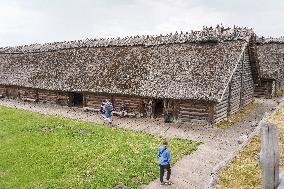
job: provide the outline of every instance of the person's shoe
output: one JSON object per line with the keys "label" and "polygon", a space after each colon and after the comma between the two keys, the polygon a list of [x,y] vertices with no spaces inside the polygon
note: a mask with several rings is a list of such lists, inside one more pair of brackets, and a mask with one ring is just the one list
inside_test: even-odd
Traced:
{"label": "person's shoe", "polygon": [[168,180],[164,183],[167,185],[171,185],[174,184],[170,181]]}
{"label": "person's shoe", "polygon": [[165,185],[166,183],[165,182],[161,182],[160,185]]}

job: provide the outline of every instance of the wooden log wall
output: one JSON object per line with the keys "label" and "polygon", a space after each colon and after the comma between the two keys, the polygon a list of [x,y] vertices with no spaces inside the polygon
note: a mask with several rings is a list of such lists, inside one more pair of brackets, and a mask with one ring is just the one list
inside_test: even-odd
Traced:
{"label": "wooden log wall", "polygon": [[124,103],[128,112],[143,113],[144,109],[144,105],[143,100],[142,98],[134,97],[118,96],[114,96],[113,99],[114,105],[116,109],[116,111],[119,111],[120,109],[121,104]]}
{"label": "wooden log wall", "polygon": [[6,89],[6,96],[9,98],[16,99],[14,98],[19,98],[19,87],[15,86],[7,86]]}
{"label": "wooden log wall", "polygon": [[98,109],[100,108],[102,101],[106,99],[110,99],[112,101],[116,111],[119,111],[122,103],[125,103],[127,111],[130,113],[132,112],[135,113],[143,113],[146,105],[145,106],[144,99],[142,98],[137,97],[119,96],[104,95],[89,93],[85,93],[84,96],[84,106],[93,108]]}
{"label": "wooden log wall", "polygon": [[242,99],[242,107],[245,106],[250,103],[253,102],[254,98],[254,84],[251,70],[251,66],[248,53],[246,49],[244,59],[243,82]]}
{"label": "wooden log wall", "polygon": [[255,87],[254,96],[259,98],[262,97],[267,98],[271,98],[272,96],[272,90],[271,92],[272,86],[272,81],[261,81],[261,85]]}
{"label": "wooden log wall", "polygon": [[64,105],[64,106],[68,106],[70,104],[69,100],[69,96],[67,92],[58,92],[57,95],[57,104]]}
{"label": "wooden log wall", "polygon": [[0,95],[2,94],[3,96],[14,99],[17,98],[19,98],[23,100],[28,100],[44,102],[53,102],[62,105],[69,105],[69,96],[67,92],[63,92],[53,91],[38,89],[29,88],[14,86],[0,86]]}
{"label": "wooden log wall", "polygon": [[235,113],[245,106],[250,103],[254,100],[254,85],[251,68],[249,56],[248,51],[248,49],[246,49],[243,55],[243,56],[238,64],[236,69],[229,83],[221,101],[221,102],[217,103],[214,109],[214,122],[216,123],[221,121],[227,119],[228,116],[233,114]]}
{"label": "wooden log wall", "polygon": [[255,97],[258,97],[271,98],[276,95],[276,92],[281,88],[281,84],[279,80],[270,79],[266,79],[262,78],[261,83],[262,84],[256,87],[255,88]]}
{"label": "wooden log wall", "polygon": [[228,98],[229,102],[228,114],[231,115],[237,112],[240,108],[241,101],[242,85],[242,81],[243,61],[243,57],[242,60],[238,63],[237,68],[235,71],[231,80],[231,90],[229,90],[230,94],[229,95],[230,98],[229,99]]}
{"label": "wooden log wall", "polygon": [[37,90],[37,95],[38,101],[43,102],[48,102],[55,103],[66,106],[70,105],[70,100],[69,96],[67,92],[61,92],[48,90],[44,90],[40,89],[41,90]]}
{"label": "wooden log wall", "polygon": [[209,118],[209,107],[210,107],[208,103],[196,101],[179,101],[179,108],[178,117],[181,122],[185,122],[200,121],[210,121]]}
{"label": "wooden log wall", "polygon": [[29,88],[25,88],[19,87],[18,93],[19,91],[19,97],[24,100],[27,99],[38,100],[38,96],[37,89]]}
{"label": "wooden log wall", "polygon": [[175,119],[178,119],[180,106],[179,100],[174,100],[173,103],[173,115]]}
{"label": "wooden log wall", "polygon": [[100,107],[102,103],[102,101],[108,98],[108,99],[112,100],[112,97],[111,96],[101,95],[90,93],[85,93],[84,96],[84,106],[97,109],[100,109]]}
{"label": "wooden log wall", "polygon": [[214,112],[215,112],[214,117],[214,122],[216,123],[227,119],[228,115],[229,101],[228,102],[229,96],[229,94],[230,86],[228,86],[225,92],[221,102],[220,102],[216,104]]}
{"label": "wooden log wall", "polygon": [[57,101],[57,92],[53,91],[45,90],[38,90],[38,100],[42,102],[51,102],[56,103]]}
{"label": "wooden log wall", "polygon": [[2,85],[0,85],[0,96],[4,96],[2,97],[6,96],[6,87]]}

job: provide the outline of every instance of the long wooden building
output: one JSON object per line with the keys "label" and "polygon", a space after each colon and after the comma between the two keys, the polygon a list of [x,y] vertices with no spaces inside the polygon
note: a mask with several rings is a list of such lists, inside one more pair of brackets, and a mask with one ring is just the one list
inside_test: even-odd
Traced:
{"label": "long wooden building", "polygon": [[256,89],[255,94],[256,96],[271,97],[275,96],[275,93],[282,87],[284,87],[284,38],[258,38],[257,43],[257,48],[259,60],[260,70],[261,85],[259,85]]}
{"label": "long wooden building", "polygon": [[254,83],[259,82],[259,68],[256,56],[255,35],[251,29],[243,28],[228,28],[219,27],[215,28],[204,28],[203,30],[189,33],[178,33],[161,36],[142,36],[113,39],[106,39],[50,43],[41,45],[37,44],[26,46],[0,48],[0,95],[4,97],[43,102],[52,102],[64,105],[98,108],[103,100],[107,98],[112,100],[115,107],[119,107],[121,103],[125,103],[128,111],[138,116],[149,117],[157,117],[167,114],[172,120],[183,121],[205,121],[211,123],[215,123],[225,119],[253,101],[254,97]]}

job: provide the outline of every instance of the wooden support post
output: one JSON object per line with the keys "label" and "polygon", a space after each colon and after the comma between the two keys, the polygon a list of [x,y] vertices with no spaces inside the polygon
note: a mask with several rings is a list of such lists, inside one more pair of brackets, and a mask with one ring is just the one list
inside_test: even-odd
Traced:
{"label": "wooden support post", "polygon": [[278,136],[278,132],[276,126],[270,123],[264,123],[261,127],[261,145],[260,160],[262,171],[262,188],[265,189],[276,189],[279,184],[279,151]]}
{"label": "wooden support post", "polygon": [[241,59],[242,64],[241,79],[241,84],[240,88],[241,86],[240,91],[240,101],[239,108],[242,108],[243,104],[243,86],[244,88],[243,80],[244,66],[245,52],[243,52],[242,57],[242,61]]}
{"label": "wooden support post", "polygon": [[215,115],[214,108],[215,104],[211,103],[207,106],[209,106],[208,109],[208,120],[210,124],[213,124],[214,120],[214,113]]}
{"label": "wooden support post", "polygon": [[231,100],[232,94],[231,96],[232,90],[232,81],[230,81],[229,84],[228,88],[229,87],[228,91],[229,89],[228,94],[228,105],[227,108],[228,106],[227,111],[227,118],[230,114],[231,108]]}
{"label": "wooden support post", "polygon": [[177,120],[178,119],[179,111],[179,100],[173,100],[173,109],[174,119]]}

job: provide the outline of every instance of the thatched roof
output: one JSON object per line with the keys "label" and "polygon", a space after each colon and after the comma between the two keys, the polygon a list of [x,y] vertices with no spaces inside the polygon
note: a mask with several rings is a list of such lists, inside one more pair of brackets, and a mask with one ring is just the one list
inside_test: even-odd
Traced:
{"label": "thatched roof", "polygon": [[[238,62],[251,34],[251,30],[224,30],[224,34],[228,35],[229,31],[236,36],[242,36],[244,37],[236,39],[232,37],[225,40],[207,40],[190,41],[163,43],[156,45],[145,45],[99,46],[90,47],[58,48],[58,50],[44,47],[26,50],[25,48],[3,48],[0,54],[0,84],[21,86],[52,90],[71,91],[85,91],[99,93],[106,93],[132,95],[159,98],[190,99],[209,100],[215,101],[219,100]],[[245,31],[238,34],[238,31]]]}
{"label": "thatched roof", "polygon": [[280,80],[284,80],[284,39],[283,37],[281,38],[259,38],[258,41],[258,46],[257,46],[259,58],[260,71],[260,77],[264,78]]}
{"label": "thatched roof", "polygon": [[26,45],[13,47],[0,47],[0,53],[19,53],[38,52],[42,52],[53,51],[61,49],[79,48],[104,47],[112,47],[135,46],[143,46],[147,47],[152,46],[156,46],[166,44],[173,44],[191,42],[191,43],[204,42],[219,42],[237,40],[244,40],[249,41],[250,37],[253,33],[253,29],[244,28],[240,27],[228,28],[217,26],[216,28],[210,27],[205,27],[200,31],[183,32],[179,33],[177,32],[173,34],[151,36],[147,35],[137,36],[133,36],[122,38],[93,39],[79,40],[73,41],[55,42],[51,43],[39,44]]}

